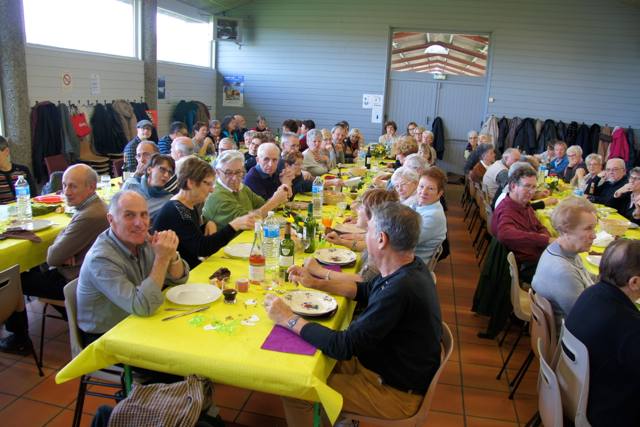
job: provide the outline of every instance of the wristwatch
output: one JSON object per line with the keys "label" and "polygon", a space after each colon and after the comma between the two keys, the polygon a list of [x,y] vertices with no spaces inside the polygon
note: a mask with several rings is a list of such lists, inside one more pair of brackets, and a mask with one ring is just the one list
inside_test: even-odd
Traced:
{"label": "wristwatch", "polygon": [[292,331],[292,329],[296,324],[298,320],[301,316],[299,314],[288,321],[288,326],[291,331]]}

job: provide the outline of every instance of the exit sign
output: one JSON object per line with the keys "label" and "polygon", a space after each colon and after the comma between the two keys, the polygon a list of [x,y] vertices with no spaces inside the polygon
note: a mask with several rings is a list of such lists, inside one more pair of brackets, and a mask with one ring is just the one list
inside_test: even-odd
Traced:
{"label": "exit sign", "polygon": [[433,75],[435,80],[446,80],[446,74],[442,73],[434,73]]}

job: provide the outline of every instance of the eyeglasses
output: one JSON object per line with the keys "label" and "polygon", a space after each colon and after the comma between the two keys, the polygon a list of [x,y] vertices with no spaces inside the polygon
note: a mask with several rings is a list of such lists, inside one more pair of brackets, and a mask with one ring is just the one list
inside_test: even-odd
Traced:
{"label": "eyeglasses", "polygon": [[617,172],[625,169],[623,168],[607,168],[606,167],[605,172],[609,173],[607,172]]}
{"label": "eyeglasses", "polygon": [[214,186],[214,182],[206,181],[207,180],[202,180],[202,184],[203,183],[210,188]]}
{"label": "eyeglasses", "polygon": [[394,185],[394,187],[396,190],[400,188],[404,189],[405,188],[414,183],[408,183],[404,182],[399,184]]}
{"label": "eyeglasses", "polygon": [[299,143],[298,145],[288,144],[288,143],[284,145],[286,145],[292,148],[299,149],[297,148],[301,148],[300,147]]}
{"label": "eyeglasses", "polygon": [[568,154],[567,157],[569,158],[573,158],[578,156],[575,154]]}
{"label": "eyeglasses", "polygon": [[231,178],[232,176],[239,177],[239,178],[243,176],[244,176],[244,171],[238,171],[234,172],[229,170],[227,171],[218,171],[221,172],[227,178]]}
{"label": "eyeglasses", "polygon": [[634,175],[630,176],[629,179],[630,181],[633,180],[635,181],[640,180],[640,176]]}
{"label": "eyeglasses", "polygon": [[151,153],[148,153],[144,152],[140,154],[136,154],[135,158],[138,160],[142,159],[143,158],[147,158],[151,156]]}
{"label": "eyeglasses", "polygon": [[515,183],[519,186],[525,189],[527,192],[535,189],[536,187],[536,185],[532,185],[530,184],[524,185],[519,183]]}
{"label": "eyeglasses", "polygon": [[170,176],[174,174],[174,172],[172,170],[164,168],[163,166],[155,166],[163,175],[165,174],[170,175]]}
{"label": "eyeglasses", "polygon": [[294,163],[295,166],[302,167],[303,165],[303,163]]}

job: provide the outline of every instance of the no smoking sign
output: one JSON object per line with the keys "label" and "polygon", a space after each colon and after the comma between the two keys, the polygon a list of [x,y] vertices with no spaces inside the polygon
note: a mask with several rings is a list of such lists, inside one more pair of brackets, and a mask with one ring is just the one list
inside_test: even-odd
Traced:
{"label": "no smoking sign", "polygon": [[73,91],[73,82],[72,75],[71,71],[63,71],[61,72],[62,88],[62,92],[65,93],[69,93]]}

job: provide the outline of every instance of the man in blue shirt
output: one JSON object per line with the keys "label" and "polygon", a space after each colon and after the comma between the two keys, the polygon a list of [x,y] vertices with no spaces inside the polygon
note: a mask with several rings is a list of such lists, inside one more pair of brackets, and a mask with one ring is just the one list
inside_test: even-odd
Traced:
{"label": "man in blue shirt", "polygon": [[161,138],[158,142],[158,146],[162,154],[171,154],[171,143],[178,137],[186,137],[188,134],[188,130],[185,124],[181,122],[177,121],[170,124],[169,134]]}
{"label": "man in blue shirt", "polygon": [[289,197],[291,197],[291,182],[295,176],[292,170],[285,169],[278,175],[277,168],[280,157],[280,150],[274,143],[262,143],[258,149],[257,161],[257,165],[248,172],[245,178],[245,185],[251,189],[255,194],[268,201],[278,189],[283,185],[287,186]]}
{"label": "man in blue shirt", "polygon": [[556,141],[554,148],[555,153],[556,157],[551,161],[549,174],[558,174],[562,173],[569,164],[569,161],[566,155],[566,151],[567,147],[566,143],[561,141]]}

